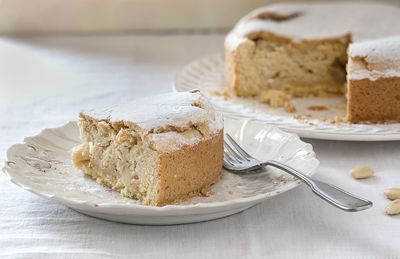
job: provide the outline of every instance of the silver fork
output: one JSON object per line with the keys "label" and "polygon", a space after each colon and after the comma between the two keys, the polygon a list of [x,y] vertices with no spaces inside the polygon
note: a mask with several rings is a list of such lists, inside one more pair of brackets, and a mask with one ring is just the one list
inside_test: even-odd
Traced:
{"label": "silver fork", "polygon": [[352,212],[359,211],[372,207],[373,203],[372,202],[356,196],[345,191],[337,187],[320,181],[314,180],[293,168],[274,160],[269,160],[265,162],[260,161],[251,156],[242,148],[237,143],[229,134],[225,134],[232,145],[229,145],[224,139],[224,156],[223,165],[225,169],[237,173],[242,173],[256,170],[266,166],[272,166],[284,171],[298,178],[311,188],[314,193],[329,203],[343,210]]}

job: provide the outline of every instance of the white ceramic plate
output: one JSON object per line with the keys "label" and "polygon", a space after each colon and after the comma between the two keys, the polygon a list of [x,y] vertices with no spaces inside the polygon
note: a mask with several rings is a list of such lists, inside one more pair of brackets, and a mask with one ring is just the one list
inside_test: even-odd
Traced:
{"label": "white ceramic plate", "polygon": [[[300,184],[299,180],[276,169],[269,169],[260,175],[249,175],[239,176],[222,170],[222,176],[220,181],[210,188],[215,193],[208,197],[197,197],[178,205],[170,205],[162,207],[145,206],[134,200],[122,197],[119,193],[97,184],[94,180],[84,177],[82,173],[75,170],[70,159],[70,149],[80,143],[79,130],[75,122],[71,122],[59,128],[43,130],[39,135],[26,138],[25,143],[13,145],[8,149],[6,165],[3,169],[13,183],[27,190],[44,197],[55,200],[73,209],[88,215],[113,221],[136,224],[162,225],[188,223],[215,219],[237,213],[280,193],[290,190]],[[284,132],[274,127],[258,121],[250,121],[237,118],[225,118],[225,131],[232,134],[246,150],[261,160],[273,159],[284,162],[310,176],[314,173],[319,164],[311,145],[301,141],[297,135]]]}
{"label": "white ceramic plate", "polygon": [[[253,99],[231,98],[224,100],[223,97],[212,94],[211,91],[221,91],[225,88],[224,69],[224,62],[223,55],[219,54],[196,60],[189,64],[180,71],[176,77],[174,87],[175,91],[186,91],[195,88],[200,89],[210,100],[216,109],[224,114],[232,114],[259,120],[278,127],[286,131],[296,133],[302,137],[333,140],[372,141],[379,141],[400,140],[400,123],[390,124],[351,125],[344,123],[333,124],[329,122],[336,115],[342,115],[346,112],[344,108],[345,102],[345,98],[294,98],[293,103],[297,109],[296,114],[304,115],[302,120],[294,119],[292,114],[286,112],[281,108],[272,108]],[[324,111],[311,111],[306,108],[313,105],[323,105],[330,108]],[[322,118],[327,118],[328,122],[318,120]]]}

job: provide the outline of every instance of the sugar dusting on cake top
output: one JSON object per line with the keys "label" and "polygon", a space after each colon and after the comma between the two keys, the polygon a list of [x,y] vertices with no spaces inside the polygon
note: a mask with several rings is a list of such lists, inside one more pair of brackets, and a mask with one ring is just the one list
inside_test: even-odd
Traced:
{"label": "sugar dusting on cake top", "polygon": [[347,68],[348,72],[348,78],[352,80],[357,80],[366,79],[375,80],[381,78],[400,77],[400,36],[395,37],[391,37],[370,41],[355,43],[351,44],[348,51],[349,57],[349,63]]}
{"label": "sugar dusting on cake top", "polygon": [[144,134],[146,136],[157,145],[156,149],[166,151],[175,150],[184,145],[192,145],[207,137],[211,137],[220,132],[223,127],[223,123],[222,116],[216,113],[205,97],[201,94],[199,90],[194,90],[186,92],[170,93],[134,100],[130,102],[111,106],[101,109],[93,109],[81,112],[80,117],[88,118],[112,124],[122,124]]}
{"label": "sugar dusting on cake top", "polygon": [[[130,102],[114,105],[101,109],[91,109],[82,113],[86,115],[98,120],[105,120],[111,122],[122,122],[127,125],[134,125],[135,128],[148,133],[159,133],[173,130],[176,131],[183,131],[191,127],[209,123],[215,120],[214,111],[208,102],[198,90],[194,90],[188,92],[168,93],[134,100]],[[223,126],[221,125],[211,125],[215,131]]]}
{"label": "sugar dusting on cake top", "polygon": [[386,4],[370,3],[306,3],[298,4],[287,3],[285,4],[275,4],[259,8],[253,11],[241,19],[227,37],[225,43],[228,48],[232,49],[236,47],[249,37],[256,38],[264,32],[270,33],[277,37],[287,38],[294,42],[298,42],[310,40],[319,40],[337,38],[343,37],[350,34],[353,42],[354,42],[396,35],[400,35],[400,8],[396,6]]}

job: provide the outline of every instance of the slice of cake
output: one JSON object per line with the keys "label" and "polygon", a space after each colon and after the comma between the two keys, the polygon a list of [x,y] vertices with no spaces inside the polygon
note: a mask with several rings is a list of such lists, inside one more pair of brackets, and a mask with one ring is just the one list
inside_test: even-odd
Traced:
{"label": "slice of cake", "polygon": [[72,155],[72,160],[75,167],[95,179],[98,183],[103,184],[121,192],[124,196],[140,200],[142,204],[158,206],[176,203],[201,194],[212,184],[219,180],[223,157],[223,122],[221,116],[215,113],[207,101],[197,89],[189,92],[171,93],[133,101],[129,103],[116,105],[102,110],[93,110],[80,113],[78,124],[80,129],[81,139],[85,142],[74,149]]}
{"label": "slice of cake", "polygon": [[378,123],[394,121],[400,121],[400,36],[371,41],[351,44],[349,48],[349,62],[347,68],[348,91],[347,96],[348,101],[347,106],[348,113],[347,120],[352,123]]}
{"label": "slice of cake", "polygon": [[320,96],[343,95],[345,91],[347,54],[348,45],[352,42],[396,35],[400,35],[400,8],[392,5],[372,3],[285,3],[271,5],[256,9],[241,19],[225,39],[225,48],[227,91],[233,95],[241,97],[250,97],[259,96],[264,92],[271,89],[282,91],[292,96]]}

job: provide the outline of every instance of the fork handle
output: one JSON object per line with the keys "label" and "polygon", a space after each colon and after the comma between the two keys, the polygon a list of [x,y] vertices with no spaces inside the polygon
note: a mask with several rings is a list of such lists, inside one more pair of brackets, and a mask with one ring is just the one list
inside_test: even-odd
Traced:
{"label": "fork handle", "polygon": [[279,162],[271,160],[262,164],[265,166],[272,166],[284,171],[298,178],[308,185],[316,195],[323,199],[329,203],[343,210],[348,211],[358,211],[366,209],[372,207],[373,203],[372,202],[356,196],[345,191],[337,187],[320,181],[314,180],[295,169]]}

